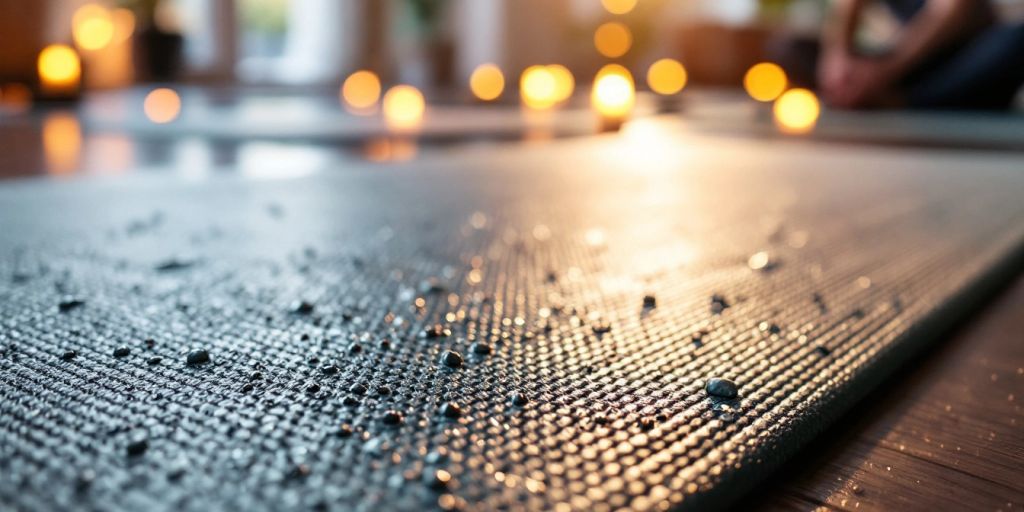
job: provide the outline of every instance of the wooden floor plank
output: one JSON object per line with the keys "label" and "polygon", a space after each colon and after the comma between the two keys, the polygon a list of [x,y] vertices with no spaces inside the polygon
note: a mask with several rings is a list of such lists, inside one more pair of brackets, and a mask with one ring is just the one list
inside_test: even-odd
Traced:
{"label": "wooden floor plank", "polygon": [[1024,413],[1020,404],[1024,381],[1024,278],[1020,278],[979,315],[933,351],[908,365],[907,371],[889,381],[838,422],[798,457],[738,506],[737,510],[783,510],[824,508],[846,510],[1024,510]]}

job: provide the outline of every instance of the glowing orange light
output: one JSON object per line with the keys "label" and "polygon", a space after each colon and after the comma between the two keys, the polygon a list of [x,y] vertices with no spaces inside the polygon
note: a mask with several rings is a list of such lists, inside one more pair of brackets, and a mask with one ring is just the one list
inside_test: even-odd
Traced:
{"label": "glowing orange light", "polygon": [[596,76],[591,97],[592,105],[603,118],[618,119],[625,119],[630,114],[635,102],[635,91],[633,78],[629,71],[622,66],[615,64],[610,64],[603,67]]}
{"label": "glowing orange light", "polygon": [[375,73],[365,70],[353,72],[344,82],[341,91],[341,99],[351,112],[361,115],[373,114],[381,93],[381,82]]}
{"label": "glowing orange light", "polygon": [[418,128],[422,123],[425,111],[425,101],[421,92],[413,86],[407,85],[397,85],[388,90],[383,99],[383,111],[386,123],[394,131],[412,131]]}
{"label": "glowing orange light", "polygon": [[364,149],[364,155],[367,160],[374,162],[400,162],[410,160],[416,156],[417,148],[416,142],[405,138],[381,137],[369,140]]}
{"label": "glowing orange light", "polygon": [[470,88],[476,98],[486,101],[491,101],[498,98],[503,92],[505,85],[505,80],[502,72],[499,67],[493,64],[485,63],[475,68],[470,77]]}
{"label": "glowing orange light", "polygon": [[616,58],[621,56],[627,53],[632,45],[632,36],[631,32],[627,26],[618,22],[607,22],[598,27],[594,35],[594,44],[599,53],[605,57]]}
{"label": "glowing orange light", "polygon": [[82,141],[80,123],[73,114],[66,112],[56,112],[44,118],[42,130],[43,147],[49,171],[55,174],[66,174],[75,170],[78,164]]}
{"label": "glowing orange light", "polygon": [[820,104],[814,93],[806,89],[797,88],[784,92],[775,103],[773,109],[775,123],[783,132],[796,134],[807,133],[813,129],[820,115]]}
{"label": "glowing orange light", "polygon": [[47,46],[40,52],[37,63],[37,68],[43,88],[52,91],[77,87],[81,76],[81,64],[77,53],[71,48],[65,45],[56,44]]}
{"label": "glowing orange light", "polygon": [[685,87],[688,77],[684,66],[679,62],[673,59],[667,58],[663,58],[653,63],[648,69],[647,78],[648,85],[652,91],[662,95],[670,95],[678,93]]}
{"label": "glowing orange light", "polygon": [[111,17],[113,21],[114,29],[113,37],[115,43],[122,43],[128,40],[133,33],[135,28],[136,21],[134,13],[130,10],[126,8],[116,8],[111,13]]}
{"label": "glowing orange light", "polygon": [[546,109],[551,107],[558,101],[556,96],[558,85],[555,77],[546,66],[534,65],[523,71],[520,81],[520,92],[523,103],[530,108],[539,109]]}
{"label": "glowing orange light", "polygon": [[554,79],[555,85],[554,98],[555,102],[561,102],[566,100],[572,95],[575,85],[575,81],[573,75],[566,67],[559,64],[552,64],[545,67]]}
{"label": "glowing orange light", "polygon": [[109,10],[97,4],[85,4],[76,10],[72,19],[72,36],[77,46],[84,50],[98,50],[108,45],[114,37],[114,23]]}
{"label": "glowing orange light", "polygon": [[631,11],[637,5],[637,0],[602,0],[602,4],[607,11],[613,14],[625,14]]}
{"label": "glowing orange light", "polygon": [[748,94],[755,100],[765,102],[772,101],[779,97],[785,90],[787,86],[787,78],[783,69],[775,63],[764,62],[755,65],[750,68],[745,75],[744,80],[744,86]]}
{"label": "glowing orange light", "polygon": [[169,123],[178,117],[181,107],[181,103],[180,98],[176,92],[168,88],[158,88],[148,93],[144,101],[144,112],[147,118],[154,123],[160,124]]}

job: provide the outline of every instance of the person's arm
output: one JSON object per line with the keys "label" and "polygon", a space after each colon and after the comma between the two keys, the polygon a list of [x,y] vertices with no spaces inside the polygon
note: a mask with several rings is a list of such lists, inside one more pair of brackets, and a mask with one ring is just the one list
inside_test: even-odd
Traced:
{"label": "person's arm", "polygon": [[890,81],[898,80],[935,51],[978,29],[978,27],[991,21],[993,13],[987,0],[928,0],[917,15],[913,17],[901,32],[899,39],[891,52],[884,60],[885,71]]}
{"label": "person's arm", "polygon": [[841,52],[847,54],[853,53],[854,39],[859,22],[861,14],[866,4],[866,0],[837,0],[832,10],[830,20],[826,23],[823,35],[824,48],[826,52]]}
{"label": "person's arm", "polygon": [[919,12],[902,29],[898,40],[888,55],[880,58],[857,57],[853,42],[863,0],[841,0],[838,5],[836,31],[831,36],[826,32],[826,49],[822,60],[821,87],[829,103],[840,107],[855,108],[890,103],[899,96],[897,85],[909,72],[935,52],[991,22],[993,14],[988,0],[927,0]]}
{"label": "person's arm", "polygon": [[823,28],[821,50],[819,55],[817,73],[817,82],[818,88],[830,104],[841,105],[845,102],[845,85],[850,81],[854,68],[854,55],[855,37],[861,14],[868,0],[836,0],[828,21]]}

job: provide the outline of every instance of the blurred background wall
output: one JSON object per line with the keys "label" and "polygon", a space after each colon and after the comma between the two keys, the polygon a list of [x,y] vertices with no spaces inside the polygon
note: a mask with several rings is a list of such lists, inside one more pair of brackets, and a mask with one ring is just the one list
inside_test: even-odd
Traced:
{"label": "blurred background wall", "polygon": [[[532,64],[561,63],[578,76],[589,76],[604,63],[613,61],[638,69],[665,55],[684,60],[693,83],[736,84],[749,65],[763,58],[764,41],[772,33],[816,35],[829,3],[821,0],[185,0],[0,0],[0,83],[18,82],[34,85],[37,54],[48,44],[64,43],[80,52],[87,87],[116,87],[140,81],[178,81],[204,83],[309,86],[334,83],[357,68],[373,68],[386,81],[404,81],[429,89],[464,83],[475,65],[491,61],[513,74]],[[594,50],[595,29],[608,21],[626,26],[632,41],[622,56],[607,57]],[[112,25],[110,40],[96,49],[84,48],[78,33],[88,26],[101,36],[106,22]],[[1024,0],[1000,0],[1005,17],[1024,15]],[[75,18],[84,6],[97,4],[108,21]],[[879,10],[876,36],[885,38],[885,15]]]}

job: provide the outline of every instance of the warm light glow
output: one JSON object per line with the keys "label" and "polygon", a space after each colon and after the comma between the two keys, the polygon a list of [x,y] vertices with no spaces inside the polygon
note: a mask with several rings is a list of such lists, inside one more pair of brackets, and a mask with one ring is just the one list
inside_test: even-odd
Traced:
{"label": "warm light glow", "polygon": [[619,65],[610,64],[603,67],[598,73],[595,79],[591,99],[593,107],[600,113],[602,117],[616,119],[625,119],[631,111],[635,102],[635,94],[633,78],[627,69]]}
{"label": "warm light glow", "polygon": [[787,86],[787,78],[785,73],[781,67],[773,63],[766,62],[753,65],[744,76],[744,86],[748,94],[755,100],[765,102],[772,101],[779,97],[785,90]]}
{"label": "warm light glow", "polygon": [[599,53],[605,57],[616,58],[621,56],[628,52],[632,44],[632,34],[627,26],[618,22],[607,22],[598,27],[594,35],[594,44]]}
{"label": "warm light glow", "polygon": [[806,89],[796,88],[785,92],[774,104],[773,112],[776,124],[783,132],[800,134],[810,132],[815,125],[820,114],[820,104],[814,93]]}
{"label": "warm light glow", "polygon": [[557,95],[558,85],[555,77],[546,66],[535,65],[529,67],[522,73],[520,81],[520,92],[523,103],[530,108],[539,109],[549,108],[558,102]]}
{"label": "warm light glow", "polygon": [[122,43],[127,41],[134,32],[136,21],[134,13],[130,9],[124,8],[118,8],[111,11],[111,16],[114,26],[114,31],[113,36],[116,43]]}
{"label": "warm light glow", "polygon": [[109,10],[97,4],[85,4],[75,11],[72,20],[72,36],[77,46],[84,50],[98,50],[103,48],[111,42],[114,36],[114,26],[113,19]]}
{"label": "warm light glow", "polygon": [[411,160],[416,156],[417,150],[416,142],[407,138],[395,137],[381,137],[368,140],[364,149],[364,155],[367,160],[374,162],[401,162]]}
{"label": "warm light glow", "polygon": [[348,108],[350,112],[361,115],[373,114],[381,93],[381,83],[377,75],[371,71],[361,70],[353,73],[344,81],[341,90],[342,101]]}
{"label": "warm light glow", "polygon": [[52,174],[66,174],[72,172],[77,168],[81,149],[82,140],[80,124],[74,114],[67,112],[55,112],[44,119],[42,129],[43,147],[48,169]]}
{"label": "warm light glow", "polygon": [[411,131],[419,128],[425,113],[425,101],[421,92],[413,86],[407,85],[397,85],[388,90],[383,99],[383,111],[387,126],[396,131]]}
{"label": "warm light glow", "polygon": [[547,65],[546,68],[555,81],[555,87],[554,96],[555,102],[561,102],[566,100],[572,95],[575,85],[575,81],[573,76],[569,69],[559,64]]}
{"label": "warm light glow", "polygon": [[664,95],[671,95],[680,92],[685,86],[687,82],[687,74],[683,64],[673,59],[665,58],[659,60],[652,64],[648,70],[647,77],[648,85],[652,91]]}
{"label": "warm light glow", "polygon": [[504,75],[498,66],[489,63],[485,63],[475,68],[470,77],[470,88],[476,98],[486,101],[491,101],[498,98],[503,92],[505,85]]}
{"label": "warm light glow", "polygon": [[637,5],[637,0],[602,0],[602,4],[607,11],[613,14],[625,14],[631,11]]}
{"label": "warm light glow", "polygon": [[147,118],[154,123],[162,124],[171,122],[178,117],[181,107],[181,103],[180,98],[176,92],[168,88],[159,88],[150,92],[146,97],[144,101],[144,111]]}
{"label": "warm light glow", "polygon": [[77,86],[81,75],[81,65],[77,53],[71,48],[65,45],[54,44],[48,46],[41,51],[38,58],[37,66],[40,79],[44,88],[68,88]]}

